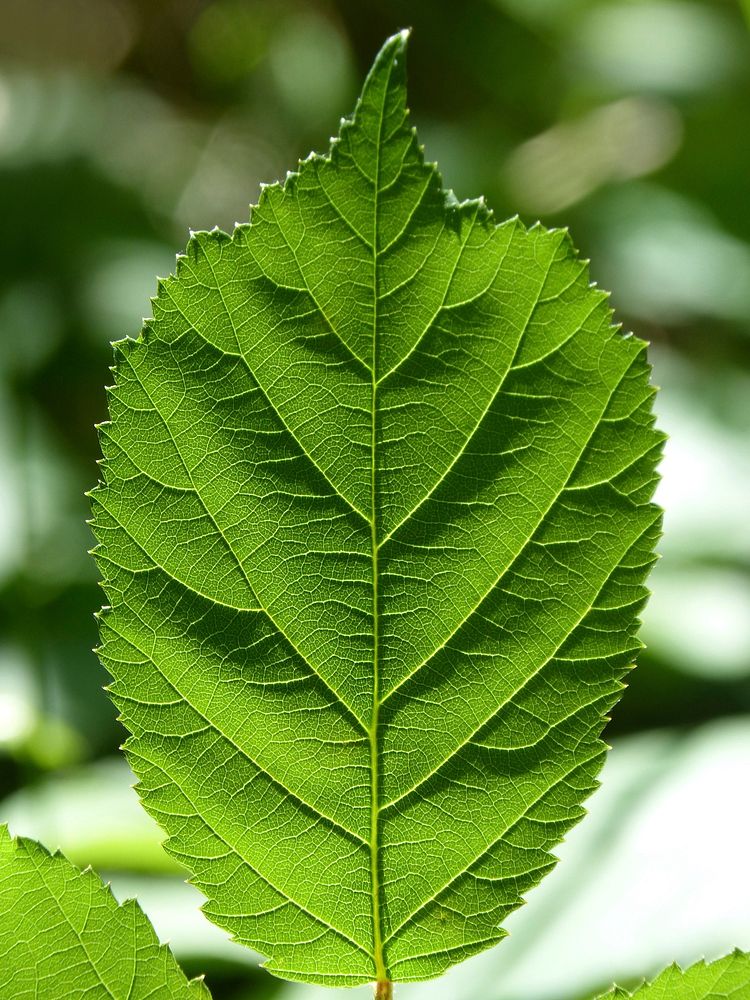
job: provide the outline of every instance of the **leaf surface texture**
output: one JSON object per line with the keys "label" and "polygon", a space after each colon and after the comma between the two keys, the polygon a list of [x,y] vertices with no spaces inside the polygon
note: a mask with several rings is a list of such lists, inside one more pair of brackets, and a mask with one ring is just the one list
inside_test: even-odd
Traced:
{"label": "leaf surface texture", "polygon": [[202,979],[188,982],[167,946],[160,945],[151,924],[133,899],[120,905],[110,891],[90,869],[81,872],[60,854],[50,855],[39,843],[25,838],[12,839],[6,826],[0,826],[0,1000],[211,1000]]}
{"label": "leaf surface texture", "polygon": [[169,833],[168,845],[207,896],[207,915],[268,957],[268,969],[281,976],[333,985],[428,978],[502,938],[501,921],[555,862],[549,851],[579,817],[602,761],[601,729],[639,645],[635,637],[659,516],[651,501],[661,437],[654,431],[644,343],[615,329],[604,293],[593,287],[565,232],[495,222],[481,200],[459,204],[421,153],[406,107],[405,33],[387,41],[328,156],[311,155],[284,184],[266,187],[248,225],[193,236],[174,276],[163,282],[141,338],[116,344],[116,384],[110,392],[110,421],[101,428],[104,482],[93,494],[97,553],[110,606],[102,617],[103,661],[113,676],[113,695],[132,736],[127,746],[145,806]]}
{"label": "leaf surface texture", "polygon": [[599,1000],[698,1000],[750,1000],[750,955],[737,950],[732,954],[710,963],[699,962],[684,971],[675,964],[664,970],[651,982],[645,982],[632,992],[616,987]]}

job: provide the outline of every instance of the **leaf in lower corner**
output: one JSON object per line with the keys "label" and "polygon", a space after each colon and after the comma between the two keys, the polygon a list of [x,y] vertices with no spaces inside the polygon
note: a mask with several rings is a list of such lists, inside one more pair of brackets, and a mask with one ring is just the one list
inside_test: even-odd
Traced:
{"label": "leaf in lower corner", "polygon": [[284,184],[266,187],[248,225],[193,236],[173,278],[163,281],[141,338],[116,344],[116,384],[110,393],[110,421],[101,427],[104,482],[93,494],[97,554],[110,607],[101,619],[102,659],[114,678],[112,694],[132,735],[126,746],[144,804],[169,834],[168,845],[206,895],[208,916],[264,955],[275,975],[333,985],[428,978],[504,937],[501,922],[554,864],[550,850],[580,817],[603,760],[600,730],[640,645],[635,637],[660,520],[651,498],[662,437],[654,431],[645,343],[614,328],[610,310],[564,232],[495,221],[481,200],[458,204],[420,151],[405,104],[405,33],[387,41],[328,156],[310,156]]}
{"label": "leaf in lower corner", "polygon": [[711,963],[699,962],[684,971],[676,965],[669,966],[650,982],[645,982],[632,992],[616,987],[606,995],[602,995],[599,1000],[653,1000],[750,1000],[750,955],[737,950],[733,953]]}
{"label": "leaf in lower corner", "polygon": [[202,980],[187,981],[167,946],[160,945],[151,925],[134,899],[120,904],[92,870],[80,871],[60,854],[51,854],[35,841],[10,836],[6,827],[0,825],[0,1000],[134,1000],[211,1000]]}

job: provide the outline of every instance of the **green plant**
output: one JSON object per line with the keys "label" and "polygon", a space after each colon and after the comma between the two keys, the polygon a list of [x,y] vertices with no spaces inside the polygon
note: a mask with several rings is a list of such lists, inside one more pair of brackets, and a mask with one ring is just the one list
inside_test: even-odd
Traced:
{"label": "green plant", "polygon": [[675,964],[664,970],[653,980],[638,987],[632,992],[616,987],[599,1000],[616,1000],[632,997],[642,1000],[673,1000],[677,998],[688,1000],[709,1000],[732,997],[742,1000],[750,995],[750,956],[739,951],[711,963],[698,962],[684,972]]}
{"label": "green plant", "polygon": [[[210,918],[268,957],[267,969],[282,977],[339,986],[375,981],[380,1000],[392,996],[392,982],[425,979],[503,938],[501,922],[554,864],[551,848],[582,815],[606,749],[598,737],[639,646],[635,633],[660,522],[651,499],[663,437],[654,430],[644,343],[615,328],[605,294],[593,287],[565,232],[495,222],[482,201],[458,203],[425,161],[407,118],[403,33],[387,41],[328,157],[310,156],[283,184],[265,188],[248,226],[194,235],[174,277],[163,281],[141,338],[118,343],[109,421],[101,427],[104,481],[92,494],[97,556],[109,605],[101,616],[102,659],[113,678],[111,693],[131,734],[126,747],[144,805],[169,834],[167,845],[206,896]],[[19,884],[15,858],[42,854],[6,840],[11,884]],[[37,864],[40,879],[50,865],[68,872],[60,858]],[[71,878],[92,893],[93,879]]]}
{"label": "green plant", "polygon": [[5,827],[0,826],[0,996],[5,1000],[23,1000],[27,998],[110,997],[144,1000],[173,998],[179,1000],[211,1000],[202,980],[187,981],[168,948],[159,944],[151,925],[133,899],[119,905],[110,891],[90,869],[81,872],[59,854],[50,855],[39,843],[26,839],[13,840]]}

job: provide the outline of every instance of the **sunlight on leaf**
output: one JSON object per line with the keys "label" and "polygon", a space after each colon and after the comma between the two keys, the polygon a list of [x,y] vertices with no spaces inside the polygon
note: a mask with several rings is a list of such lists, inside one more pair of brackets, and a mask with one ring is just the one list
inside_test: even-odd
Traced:
{"label": "sunlight on leaf", "polygon": [[676,964],[667,968],[652,981],[644,984],[632,992],[617,987],[598,1000],[625,1000],[632,997],[636,1000],[746,1000],[750,995],[750,955],[736,951],[730,955],[708,964],[700,962],[683,972]]}
{"label": "sunlight on leaf", "polygon": [[[560,865],[529,894],[529,902],[507,919],[508,941],[450,970],[440,980],[398,986],[397,1000],[579,1000],[600,992],[613,982],[634,983],[676,960],[685,968],[704,956],[719,956],[732,944],[750,951],[750,922],[746,900],[750,897],[750,858],[746,849],[746,831],[750,826],[750,800],[734,793],[750,772],[750,722],[741,716],[686,731],[666,729],[617,739],[601,774],[602,786],[587,804],[586,820],[574,828],[557,850]],[[289,982],[277,1000],[332,1000],[329,991]],[[348,992],[346,1000],[372,1000],[370,987]],[[685,872],[690,871],[690,893],[685,892]]]}
{"label": "sunlight on leaf", "polygon": [[187,981],[167,947],[160,945],[149,922],[133,899],[119,905],[109,890],[91,870],[80,871],[60,854],[50,855],[38,842],[11,838],[5,826],[0,826],[0,996],[19,1000],[71,1000],[85,996],[110,998],[114,1000],[211,1000],[202,980]]}
{"label": "sunlight on leaf", "polygon": [[606,750],[598,735],[640,645],[635,635],[660,518],[651,501],[662,437],[654,431],[645,343],[614,328],[606,295],[593,286],[566,233],[495,221],[481,200],[459,204],[423,157],[407,115],[403,32],[387,41],[328,157],[311,155],[283,184],[265,188],[248,226],[194,235],[174,277],[162,282],[142,338],[116,344],[116,385],[110,392],[110,421],[101,427],[105,482],[92,494],[98,557],[110,606],[102,616],[103,661],[114,678],[112,694],[132,735],[126,747],[147,809],[169,833],[168,847],[208,898],[207,915],[268,958],[267,969],[280,976],[331,985],[427,979],[503,938],[502,921],[555,863],[550,850],[582,815]]}

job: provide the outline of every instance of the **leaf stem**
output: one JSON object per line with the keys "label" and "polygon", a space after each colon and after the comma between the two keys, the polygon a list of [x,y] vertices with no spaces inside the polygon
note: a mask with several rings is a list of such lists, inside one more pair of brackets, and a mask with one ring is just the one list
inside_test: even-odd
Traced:
{"label": "leaf stem", "polygon": [[392,1000],[393,996],[393,983],[389,980],[383,980],[377,982],[375,986],[375,1000]]}

